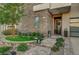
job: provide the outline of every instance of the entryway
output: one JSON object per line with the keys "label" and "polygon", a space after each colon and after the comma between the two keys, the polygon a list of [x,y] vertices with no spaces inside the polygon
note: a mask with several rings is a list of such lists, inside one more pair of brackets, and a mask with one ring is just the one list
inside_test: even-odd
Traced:
{"label": "entryway", "polygon": [[54,34],[59,35],[61,35],[62,25],[62,17],[54,17]]}

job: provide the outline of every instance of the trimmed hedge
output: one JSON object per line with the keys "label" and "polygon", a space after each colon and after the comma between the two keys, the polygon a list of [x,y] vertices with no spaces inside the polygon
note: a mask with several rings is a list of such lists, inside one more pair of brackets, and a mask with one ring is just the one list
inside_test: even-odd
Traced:
{"label": "trimmed hedge", "polygon": [[9,36],[5,38],[7,39],[5,40],[14,41],[30,41],[34,40],[33,36]]}
{"label": "trimmed hedge", "polygon": [[21,44],[17,47],[17,51],[26,52],[24,51],[28,50],[28,46],[25,44]]}

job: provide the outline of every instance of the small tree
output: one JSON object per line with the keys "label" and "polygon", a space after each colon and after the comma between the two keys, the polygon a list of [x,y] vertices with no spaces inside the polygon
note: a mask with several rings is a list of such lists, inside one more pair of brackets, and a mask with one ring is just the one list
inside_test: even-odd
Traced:
{"label": "small tree", "polygon": [[24,14],[23,6],[24,7],[23,5],[25,4],[20,3],[22,4],[18,3],[13,3],[9,4],[11,3],[5,3],[7,4],[2,4],[2,6],[0,8],[0,15],[1,13],[0,22],[2,24],[6,24],[11,25],[12,31],[14,36],[15,34],[15,24],[19,24],[18,23],[21,19]]}

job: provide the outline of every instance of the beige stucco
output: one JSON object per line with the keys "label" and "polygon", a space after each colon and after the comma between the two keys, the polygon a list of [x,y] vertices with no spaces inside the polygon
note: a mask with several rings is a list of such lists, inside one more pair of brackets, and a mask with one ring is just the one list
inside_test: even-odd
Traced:
{"label": "beige stucco", "polygon": [[61,8],[62,7],[71,6],[71,3],[50,3],[52,4],[48,4],[50,5],[50,9]]}
{"label": "beige stucco", "polygon": [[47,9],[49,8],[49,3],[45,3],[41,4],[33,6],[33,11],[37,11]]}
{"label": "beige stucco", "polygon": [[64,13],[66,14],[62,14],[62,35],[64,35],[64,29],[67,29],[68,31],[68,35],[70,35],[70,13]]}
{"label": "beige stucco", "polygon": [[52,9],[64,7],[69,6],[71,6],[71,3],[43,3],[41,4],[40,4],[33,6],[33,11],[38,11],[48,9]]}
{"label": "beige stucco", "polygon": [[71,8],[70,14],[71,13],[70,17],[79,17],[79,3],[72,3]]}

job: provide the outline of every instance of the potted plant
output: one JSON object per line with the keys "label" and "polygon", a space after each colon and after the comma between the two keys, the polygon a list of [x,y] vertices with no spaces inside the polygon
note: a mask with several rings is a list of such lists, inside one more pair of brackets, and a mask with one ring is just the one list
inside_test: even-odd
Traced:
{"label": "potted plant", "polygon": [[67,29],[68,28],[64,29],[64,37],[68,37],[68,33]]}

